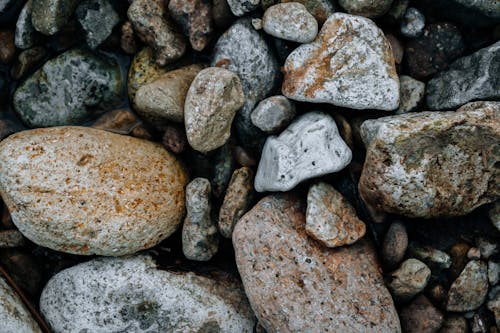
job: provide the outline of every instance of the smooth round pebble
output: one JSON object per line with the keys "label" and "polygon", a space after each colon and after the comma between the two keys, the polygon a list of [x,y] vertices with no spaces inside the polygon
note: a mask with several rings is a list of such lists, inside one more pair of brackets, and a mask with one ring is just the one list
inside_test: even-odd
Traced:
{"label": "smooth round pebble", "polygon": [[317,34],[318,30],[318,24],[315,18],[307,10],[303,4],[294,2],[288,3],[280,3],[270,7],[266,10],[262,19],[262,26],[265,32],[275,37],[299,43],[307,43],[313,41]]}

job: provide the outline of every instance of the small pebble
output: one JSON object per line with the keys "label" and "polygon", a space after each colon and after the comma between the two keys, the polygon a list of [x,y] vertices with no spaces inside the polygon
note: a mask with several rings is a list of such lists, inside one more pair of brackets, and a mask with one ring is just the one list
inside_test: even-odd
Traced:
{"label": "small pebble", "polygon": [[404,333],[434,333],[439,330],[443,323],[443,314],[435,307],[432,304],[424,295],[420,295],[408,305],[402,309],[400,313],[401,326]]}
{"label": "small pebble", "polygon": [[174,153],[179,154],[183,152],[186,148],[188,144],[184,128],[180,128],[179,126],[173,125],[167,125],[164,134],[162,138],[162,143],[166,148]]}
{"label": "small pebble", "polygon": [[59,32],[67,24],[76,8],[81,0],[33,0],[31,16],[32,16],[32,23],[35,29],[45,35],[54,35]]}
{"label": "small pebble", "polygon": [[232,13],[237,16],[242,16],[258,8],[261,0],[227,0],[227,2]]}
{"label": "small pebble", "polygon": [[296,114],[294,103],[284,96],[279,95],[277,96],[272,96],[262,100],[252,112],[251,117],[252,123],[261,130],[267,133],[273,133],[279,131],[288,125],[292,121]]}
{"label": "small pebble", "polygon": [[471,260],[465,267],[459,276],[453,283],[450,288],[446,307],[447,311],[462,312],[474,310],[483,304],[486,298],[488,290],[488,275],[487,266],[484,262],[477,260]]}
{"label": "small pebble", "polygon": [[412,243],[411,243],[408,248],[410,256],[414,257],[428,264],[431,268],[446,269],[450,268],[451,264],[451,258],[447,253],[431,247],[429,246],[422,246]]}
{"label": "small pebble", "polygon": [[414,296],[423,291],[429,281],[431,274],[431,270],[422,262],[413,258],[411,258],[404,261],[398,269],[390,274],[390,281],[388,285],[389,290],[397,302],[406,302],[412,299]]}
{"label": "small pebble", "polygon": [[407,249],[408,245],[408,235],[405,227],[403,223],[399,222],[393,222],[390,226],[384,238],[382,245],[382,258],[385,264],[390,268],[395,268],[403,259]]}
{"label": "small pebble", "polygon": [[399,79],[400,79],[400,104],[398,108],[395,113],[400,114],[416,111],[422,103],[424,99],[425,89],[425,83],[414,79],[411,76],[401,75]]}
{"label": "small pebble", "polygon": [[111,4],[108,0],[84,0],[77,6],[75,13],[78,21],[86,32],[86,40],[88,45],[93,49],[97,48],[102,43],[110,36],[115,25],[119,24],[119,17]]}
{"label": "small pebble", "polygon": [[467,321],[464,317],[457,315],[447,315],[440,330],[439,329],[439,333],[467,333],[468,331],[468,326]]}
{"label": "small pebble", "polygon": [[13,61],[16,52],[15,39],[15,35],[11,31],[5,30],[0,30],[0,62],[7,64]]}
{"label": "small pebble", "polygon": [[141,121],[134,113],[127,109],[117,109],[108,112],[104,114],[92,124],[93,129],[94,128],[100,129],[119,134],[128,135],[149,140],[153,139],[152,138],[151,134],[149,134],[147,130],[143,125]]}
{"label": "small pebble", "polygon": [[15,39],[15,44],[17,48],[24,49],[28,49],[36,45],[41,39],[41,35],[37,32],[33,26],[32,21],[32,17],[31,13],[33,0],[26,1],[26,3],[20,13],[16,24]]}
{"label": "small pebble", "polygon": [[472,247],[468,250],[467,254],[467,258],[471,260],[477,260],[481,258],[481,253],[479,248],[475,247]]}
{"label": "small pebble", "polygon": [[304,5],[296,2],[291,2],[289,3],[282,3],[269,7],[264,13],[262,26],[265,32],[275,37],[282,39],[300,43],[308,43],[314,40],[318,32],[318,24],[315,18],[309,13]]}
{"label": "small pebble", "polygon": [[279,2],[285,3],[294,2],[303,4],[307,9],[308,12],[312,14],[320,25],[321,25],[327,20],[329,16],[335,12],[335,5],[333,1],[329,0],[282,0]]}
{"label": "small pebble", "polygon": [[125,21],[121,27],[121,35],[120,44],[121,48],[126,54],[133,55],[137,53],[137,47],[138,47],[135,35],[132,24],[130,21]]}
{"label": "small pebble", "polygon": [[400,28],[401,34],[405,36],[410,38],[414,38],[418,37],[422,35],[425,24],[425,18],[423,14],[417,9],[413,7],[408,7],[402,19]]}
{"label": "small pebble", "polygon": [[26,240],[24,236],[17,230],[3,230],[5,231],[0,231],[0,248],[6,248],[21,247],[25,245],[26,245]]}

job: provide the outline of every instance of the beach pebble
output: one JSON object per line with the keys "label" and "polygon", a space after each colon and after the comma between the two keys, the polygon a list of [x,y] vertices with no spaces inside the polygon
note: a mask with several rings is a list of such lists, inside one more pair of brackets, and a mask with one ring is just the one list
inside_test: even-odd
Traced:
{"label": "beach pebble", "polygon": [[414,296],[423,291],[429,281],[431,274],[431,270],[422,262],[413,258],[411,258],[404,261],[398,269],[390,274],[390,282],[388,283],[388,287],[396,301],[401,302],[406,302],[412,299]]}
{"label": "beach pebble", "polygon": [[272,96],[262,100],[252,112],[251,117],[252,123],[261,130],[267,133],[277,132],[287,126],[292,121],[296,114],[295,106],[294,103],[287,98],[281,95]]}
{"label": "beach pebble", "polygon": [[291,2],[289,3],[280,3],[270,7],[266,10],[262,19],[262,26],[265,32],[275,37],[282,39],[300,43],[307,43],[313,41],[317,34],[318,30],[318,24],[315,18],[309,13],[304,5],[296,2]]}
{"label": "beach pebble", "polygon": [[407,249],[408,245],[408,235],[405,227],[403,223],[399,222],[393,222],[390,226],[383,240],[382,247],[382,259],[387,266],[391,268],[395,268],[403,259]]}
{"label": "beach pebble", "polygon": [[457,279],[452,284],[448,293],[448,297],[446,307],[447,311],[460,312],[470,311],[476,309],[484,303],[488,292],[488,281],[487,266],[484,262],[477,260],[471,260],[465,267]]}
{"label": "beach pebble", "polygon": [[28,49],[36,45],[40,41],[41,37],[39,33],[34,29],[32,22],[32,17],[31,13],[33,0],[28,0],[25,4],[18,17],[16,25],[15,38],[15,44],[17,48],[24,49]]}

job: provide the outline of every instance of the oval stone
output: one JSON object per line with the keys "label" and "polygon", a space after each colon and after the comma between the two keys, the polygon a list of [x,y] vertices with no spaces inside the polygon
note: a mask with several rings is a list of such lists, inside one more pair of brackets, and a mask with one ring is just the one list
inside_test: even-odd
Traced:
{"label": "oval stone", "polygon": [[124,255],[154,246],[175,231],[180,224],[184,210],[184,187],[187,181],[186,172],[178,161],[160,145],[148,141],[85,127],[56,127],[19,132],[0,142],[0,192],[11,214],[13,222],[25,236],[37,244],[59,251],[84,255]]}

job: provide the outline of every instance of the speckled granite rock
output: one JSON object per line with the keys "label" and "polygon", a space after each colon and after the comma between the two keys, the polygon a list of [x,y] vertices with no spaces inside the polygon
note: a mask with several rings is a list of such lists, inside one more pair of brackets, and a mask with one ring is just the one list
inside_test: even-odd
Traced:
{"label": "speckled granite rock", "polygon": [[92,48],[96,48],[110,36],[115,25],[119,23],[119,17],[111,4],[108,0],[83,0],[76,9],[75,13],[78,21],[86,32],[86,40],[88,45]]}
{"label": "speckled granite rock", "polygon": [[74,11],[81,0],[33,0],[32,9],[32,23],[36,30],[46,35],[53,35],[60,31],[61,29],[69,20]]}
{"label": "speckled granite rock", "polygon": [[78,127],[56,127],[19,132],[0,142],[0,192],[11,214],[13,222],[25,236],[37,244],[59,251],[85,255],[124,255],[154,246],[176,230],[184,212],[184,187],[187,182],[187,175],[177,160],[159,145],[147,141],[90,128]]}
{"label": "speckled granite rock", "polygon": [[313,41],[317,34],[318,30],[318,24],[315,18],[307,10],[303,4],[293,2],[291,3],[280,3],[270,7],[265,12],[262,21],[264,31],[273,36],[279,38],[300,43],[307,43]]}
{"label": "speckled granite rock", "polygon": [[278,95],[276,96],[272,96],[261,101],[251,113],[251,120],[254,125],[264,132],[271,133],[279,131],[288,125],[292,121],[296,114],[295,106],[294,103],[284,96]]}
{"label": "speckled granite rock", "polygon": [[258,8],[260,4],[261,0],[227,0],[227,2],[232,13],[237,16],[242,16]]}
{"label": "speckled granite rock", "polygon": [[339,0],[340,6],[344,8],[347,12],[354,15],[358,15],[368,17],[376,17],[380,16],[384,14],[389,10],[393,0]]}
{"label": "speckled granite rock", "polygon": [[448,293],[448,298],[446,306],[447,311],[462,312],[474,310],[483,304],[486,298],[488,291],[488,285],[487,266],[484,262],[477,260],[471,260],[465,267],[461,274],[452,284]]}
{"label": "speckled granite rock", "polygon": [[335,6],[333,1],[327,0],[281,0],[280,2],[284,3],[293,2],[297,2],[303,4],[310,13],[315,17],[319,24],[323,24],[327,20],[329,16],[335,12]]}
{"label": "speckled granite rock", "polygon": [[21,120],[31,127],[41,127],[67,125],[78,125],[93,116],[116,106],[122,102],[122,97],[124,82],[119,66],[114,60],[102,57],[81,49],[73,49],[62,54],[55,58],[48,61],[37,71],[20,85],[15,92],[13,103],[15,109]]}
{"label": "speckled granite rock", "polygon": [[414,111],[422,104],[424,97],[426,84],[422,82],[414,79],[409,76],[401,75],[399,79],[400,79],[400,104],[398,108],[395,113],[397,114],[401,114]]}
{"label": "speckled granite rock", "polygon": [[289,195],[281,194],[266,197],[239,220],[233,233],[233,245],[235,249],[236,260],[246,293],[260,323],[269,333],[286,332],[346,332],[350,331],[363,332],[401,332],[398,317],[391,298],[383,283],[375,255],[375,251],[367,241],[361,241],[351,246],[337,249],[329,249],[320,245],[306,235],[304,208],[296,198]]}
{"label": "speckled granite rock", "polygon": [[311,43],[300,46],[291,53],[286,60],[284,67],[285,76],[282,88],[283,95],[289,98],[301,101],[320,103],[329,103],[334,105],[356,109],[370,109],[393,110],[399,106],[399,80],[396,72],[394,60],[390,45],[379,28],[370,20],[362,17],[341,13],[335,13],[326,21],[316,39]]}
{"label": "speckled granite rock", "polygon": [[154,261],[145,255],[126,258],[100,258],[67,269],[54,276],[47,284],[41,296],[40,303],[41,312],[55,333],[78,332],[88,331],[94,333],[121,332],[189,332],[252,333],[255,322],[254,317],[240,284],[231,278],[220,273],[218,277],[206,277],[190,272],[176,272],[157,269]]}
{"label": "speckled granite rock", "polygon": [[500,137],[500,102],[477,102],[468,104],[455,112],[428,112],[412,113],[366,121],[362,125],[361,132],[368,151],[359,184],[360,195],[367,204],[377,211],[381,211],[413,217],[457,216],[466,214],[484,204],[497,200],[500,196],[500,188],[498,180],[500,170],[494,166],[500,159],[497,148]]}
{"label": "speckled granite rock", "polygon": [[400,302],[404,302],[408,301],[424,289],[429,281],[431,274],[431,270],[422,262],[413,258],[411,258],[404,261],[398,269],[390,274],[390,282],[388,283],[388,287],[395,300]]}

